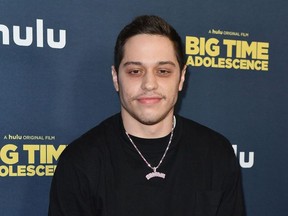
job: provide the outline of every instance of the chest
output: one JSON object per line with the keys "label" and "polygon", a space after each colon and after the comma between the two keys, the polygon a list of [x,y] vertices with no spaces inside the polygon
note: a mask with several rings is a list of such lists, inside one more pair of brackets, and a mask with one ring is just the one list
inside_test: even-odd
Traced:
{"label": "chest", "polygon": [[[211,216],[216,214],[222,195],[221,189],[216,185],[210,170],[208,162],[203,160],[192,153],[182,150],[173,149],[174,151],[168,152],[163,162],[157,171],[165,175],[165,178],[161,177],[153,177],[148,180],[145,176],[153,171],[136,152],[125,152],[112,154],[104,167],[102,179],[100,187],[101,191],[98,195],[102,201],[103,207],[103,215],[119,216],[136,215],[140,216],[153,215],[157,216],[162,215],[176,216],[200,215]],[[148,156],[147,157],[152,164],[157,164],[161,158],[162,152]]]}

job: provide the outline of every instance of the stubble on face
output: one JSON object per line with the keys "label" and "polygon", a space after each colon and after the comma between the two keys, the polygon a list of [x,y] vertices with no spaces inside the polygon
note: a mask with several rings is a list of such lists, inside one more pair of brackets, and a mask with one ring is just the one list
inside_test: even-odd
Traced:
{"label": "stubble on face", "polygon": [[[172,112],[173,114],[173,108],[174,106],[173,105],[169,111],[169,109],[165,112],[164,112],[159,115],[159,113],[153,113],[151,112],[148,116],[147,112],[136,112],[128,107],[131,107],[129,106],[125,106],[126,103],[122,103],[122,108],[128,113],[135,119],[139,122],[144,125],[154,125],[160,122],[167,116],[169,112]],[[167,97],[161,93],[157,92],[149,93],[151,92],[145,92],[138,95],[134,96],[132,96],[128,101],[128,103],[132,104],[135,103],[142,103],[138,101],[141,101],[143,97],[144,98],[150,98],[152,97],[156,99],[148,99],[151,100],[157,100],[163,102],[167,101]],[[149,107],[150,106],[146,104],[146,106],[148,106]]]}
{"label": "stubble on face", "polygon": [[[116,89],[119,93],[121,104],[121,111],[123,120],[132,118],[143,125],[154,125],[160,122],[168,116],[171,116],[171,122],[178,95],[180,81],[180,71],[173,44],[168,38],[157,35],[138,35],[129,39],[126,43],[124,49],[124,56],[120,65],[118,73],[114,71],[113,83]],[[153,88],[143,87],[143,83],[145,79],[144,74],[148,73],[152,74],[152,70],[155,77],[155,85]],[[129,69],[134,70],[143,70],[143,77],[142,74],[137,77],[129,75]],[[157,70],[162,70],[166,69],[170,70],[167,76],[159,75]]]}

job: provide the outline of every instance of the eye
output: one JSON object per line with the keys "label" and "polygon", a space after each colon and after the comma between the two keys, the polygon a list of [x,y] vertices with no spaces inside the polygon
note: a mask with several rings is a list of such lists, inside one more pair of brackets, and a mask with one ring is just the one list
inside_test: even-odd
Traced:
{"label": "eye", "polygon": [[139,75],[143,72],[141,70],[137,69],[131,69],[133,70],[128,70],[128,74],[131,75]]}
{"label": "eye", "polygon": [[157,73],[161,76],[167,76],[171,74],[171,71],[166,69],[159,69]]}

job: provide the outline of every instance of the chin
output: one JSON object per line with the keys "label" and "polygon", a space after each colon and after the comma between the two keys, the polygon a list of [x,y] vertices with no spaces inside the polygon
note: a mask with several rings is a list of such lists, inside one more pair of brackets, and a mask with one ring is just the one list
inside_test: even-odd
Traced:
{"label": "chin", "polygon": [[155,112],[151,114],[139,115],[134,116],[136,120],[137,120],[141,123],[145,125],[154,125],[162,121],[168,114],[169,113],[167,113],[160,115],[155,114]]}

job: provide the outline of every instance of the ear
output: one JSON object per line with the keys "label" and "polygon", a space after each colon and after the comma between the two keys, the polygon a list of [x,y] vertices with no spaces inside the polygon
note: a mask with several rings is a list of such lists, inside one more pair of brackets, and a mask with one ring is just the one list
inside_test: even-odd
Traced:
{"label": "ear", "polygon": [[181,91],[182,91],[184,85],[186,72],[187,66],[188,65],[185,65],[181,73],[181,74],[178,90]]}
{"label": "ear", "polygon": [[118,75],[116,70],[114,66],[114,64],[111,68],[112,72],[112,78],[114,87],[117,92],[119,91],[118,79]]}

